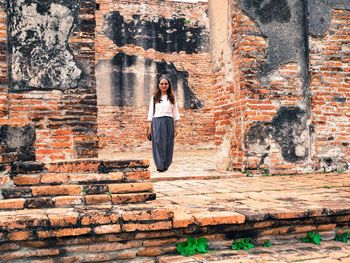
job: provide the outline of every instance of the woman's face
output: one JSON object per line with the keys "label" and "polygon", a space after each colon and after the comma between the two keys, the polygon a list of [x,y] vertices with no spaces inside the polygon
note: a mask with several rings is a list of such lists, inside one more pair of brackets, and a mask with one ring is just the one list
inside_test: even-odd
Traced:
{"label": "woman's face", "polygon": [[162,92],[162,93],[166,93],[167,89],[168,91],[169,86],[169,82],[165,79],[161,79],[159,85],[159,87]]}

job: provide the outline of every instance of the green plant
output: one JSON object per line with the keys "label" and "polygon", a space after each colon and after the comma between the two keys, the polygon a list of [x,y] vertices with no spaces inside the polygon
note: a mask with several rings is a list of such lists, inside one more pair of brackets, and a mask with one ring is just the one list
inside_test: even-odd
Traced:
{"label": "green plant", "polygon": [[347,243],[350,238],[350,234],[349,232],[345,232],[342,234],[337,234],[335,238],[335,240],[340,242]]}
{"label": "green plant", "polygon": [[256,246],[251,242],[251,238],[244,238],[238,241],[233,241],[231,249],[232,248],[234,250],[248,250],[253,248]]}
{"label": "green plant", "polygon": [[249,170],[245,170],[243,173],[248,177],[252,176]]}
{"label": "green plant", "polygon": [[181,242],[177,244],[177,249],[178,253],[184,256],[188,256],[193,255],[197,253],[203,254],[208,252],[208,240],[205,238],[199,238],[197,239],[192,237],[188,237],[186,242]]}
{"label": "green plant", "polygon": [[184,20],[183,21],[185,25],[190,23],[192,21],[190,19],[184,18]]}
{"label": "green plant", "polygon": [[262,176],[271,176],[271,175],[268,169],[263,169],[261,170]]}
{"label": "green plant", "polygon": [[265,242],[264,240],[263,247],[271,247],[272,245],[271,241],[270,240],[266,240]]}
{"label": "green plant", "polygon": [[314,232],[310,231],[306,234],[309,236],[301,238],[301,241],[307,243],[312,243],[317,244],[319,245],[322,239],[319,233],[318,232]]}
{"label": "green plant", "polygon": [[336,172],[341,174],[342,173],[346,172],[345,171],[345,169],[341,168],[337,168]]}
{"label": "green plant", "polygon": [[86,187],[82,187],[81,190],[81,194],[86,195],[87,193],[87,188]]}
{"label": "green plant", "polygon": [[106,192],[106,194],[110,197],[112,197],[112,192],[108,191],[110,192]]}

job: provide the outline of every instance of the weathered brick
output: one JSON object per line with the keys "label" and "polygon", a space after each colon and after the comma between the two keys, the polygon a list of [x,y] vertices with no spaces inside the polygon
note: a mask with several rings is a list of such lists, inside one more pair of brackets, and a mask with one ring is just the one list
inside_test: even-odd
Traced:
{"label": "weathered brick", "polygon": [[147,231],[162,230],[171,229],[172,227],[172,222],[170,221],[162,221],[158,222],[145,224],[129,223],[125,224],[122,225],[122,231],[126,232],[137,231],[135,230],[142,231]]}
{"label": "weathered brick", "polygon": [[139,247],[141,246],[141,242],[137,241],[129,241],[127,242],[119,243],[121,242],[115,242],[107,243],[109,242],[102,243],[83,245],[81,245],[66,247],[66,251],[69,252],[80,252],[78,253],[85,252],[94,252],[113,251],[124,250],[126,249]]}
{"label": "weathered brick", "polygon": [[57,185],[53,186],[35,186],[31,187],[31,189],[33,196],[41,196],[60,195],[77,195],[81,194],[82,188],[81,186],[75,185]]}
{"label": "weathered brick", "polygon": [[29,231],[18,231],[14,232],[10,232],[7,237],[9,240],[14,241],[19,241],[28,240],[32,235],[33,234]]}
{"label": "weathered brick", "polygon": [[126,172],[125,174],[125,178],[129,181],[133,181],[146,180],[150,179],[150,172],[148,171],[141,171],[137,172]]}
{"label": "weathered brick", "polygon": [[60,184],[65,183],[68,179],[68,174],[52,173],[42,174],[40,182],[43,184]]}
{"label": "weathered brick", "polygon": [[84,197],[86,205],[103,204],[109,204],[111,201],[111,196],[107,195],[85,195]]}
{"label": "weathered brick", "polygon": [[6,210],[23,209],[24,207],[25,199],[21,198],[23,199],[16,199],[4,200],[0,200],[0,210]]}
{"label": "weathered brick", "polygon": [[117,233],[121,232],[121,226],[117,224],[113,224],[109,225],[105,225],[96,227],[93,229],[96,234],[102,234]]}
{"label": "weathered brick", "polygon": [[150,183],[133,183],[115,184],[109,184],[108,187],[110,192],[115,193],[124,193],[143,192],[148,192],[153,190],[153,186],[152,183],[148,182]]}
{"label": "weathered brick", "polygon": [[164,209],[160,208],[158,209],[152,209],[144,211],[126,211],[122,213],[122,219],[125,221],[137,221],[142,220],[140,221],[149,220],[165,220],[173,218],[174,215],[173,212],[168,209]]}
{"label": "weathered brick", "polygon": [[41,231],[37,231],[38,237],[41,239],[55,237],[61,237],[76,236],[88,234],[91,232],[91,229],[86,227],[84,228],[69,228],[54,230],[50,230],[46,231],[46,230]]}
{"label": "weathered brick", "polygon": [[183,228],[188,226],[193,223],[194,223],[194,219],[192,215],[188,214],[183,211],[179,209],[178,209],[174,211],[173,226],[175,228]]}
{"label": "weathered brick", "polygon": [[91,225],[89,224],[98,225],[109,224],[118,222],[119,216],[116,212],[106,210],[105,212],[101,211],[97,211],[85,212],[81,217],[81,224],[84,225]]}
{"label": "weathered brick", "polygon": [[35,250],[26,250],[13,252],[5,253],[1,255],[0,256],[0,260],[2,260],[6,262],[13,260],[20,259],[24,259],[26,258],[38,256],[38,257],[49,256],[54,256],[59,254],[59,250],[57,249],[39,249]]}
{"label": "weathered brick", "polygon": [[6,243],[4,244],[0,244],[0,251],[3,251],[16,250],[20,248],[20,245],[19,245],[15,243]]}
{"label": "weathered brick", "polygon": [[35,185],[40,183],[41,174],[35,174],[33,175],[23,175],[14,177],[13,182],[14,180],[14,184],[19,185]]}
{"label": "weathered brick", "polygon": [[56,196],[58,197],[54,197],[53,200],[55,204],[56,207],[73,207],[75,206],[84,204],[84,197],[82,196]]}
{"label": "weathered brick", "polygon": [[163,247],[164,245],[173,244],[179,243],[177,238],[169,238],[167,239],[158,239],[146,240],[143,242],[143,246],[146,247]]}
{"label": "weathered brick", "polygon": [[115,204],[116,204],[135,203],[149,201],[149,200],[153,200],[156,198],[156,194],[154,193],[135,193],[133,194],[112,194],[112,203]]}
{"label": "weathered brick", "polygon": [[217,211],[215,212],[214,212],[193,213],[194,222],[199,225],[202,226],[212,225],[227,224],[241,224],[245,222],[245,216],[241,214],[234,212],[223,212]]}
{"label": "weathered brick", "polygon": [[160,248],[156,248],[151,247],[142,249],[141,250],[137,252],[137,256],[144,256],[151,257],[158,256],[162,254],[162,252]]}
{"label": "weathered brick", "polygon": [[77,213],[68,212],[64,210],[62,210],[62,214],[48,214],[48,217],[50,221],[50,225],[53,227],[64,227],[75,226],[77,223],[79,216],[79,214]]}

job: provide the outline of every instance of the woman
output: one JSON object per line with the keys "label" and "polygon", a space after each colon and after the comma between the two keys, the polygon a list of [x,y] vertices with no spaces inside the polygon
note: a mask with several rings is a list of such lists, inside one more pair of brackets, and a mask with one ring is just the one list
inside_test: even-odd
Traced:
{"label": "woman", "polygon": [[148,116],[149,126],[148,130],[152,137],[152,151],[157,171],[162,172],[166,171],[172,162],[174,143],[174,139],[177,135],[176,122],[180,119],[177,105],[170,81],[168,77],[163,74],[158,81],[156,90],[152,97],[150,102]]}

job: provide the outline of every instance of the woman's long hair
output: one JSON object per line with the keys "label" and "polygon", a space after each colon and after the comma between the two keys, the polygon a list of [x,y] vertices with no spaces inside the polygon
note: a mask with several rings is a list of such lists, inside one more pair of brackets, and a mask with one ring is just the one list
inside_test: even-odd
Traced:
{"label": "woman's long hair", "polygon": [[164,79],[168,81],[169,86],[167,90],[167,92],[168,100],[172,103],[170,104],[175,104],[175,97],[172,89],[170,80],[166,75],[162,75],[158,80],[157,83],[156,90],[153,96],[154,96],[154,101],[160,103],[161,98],[162,94],[161,89],[160,91],[159,85],[161,80]]}

